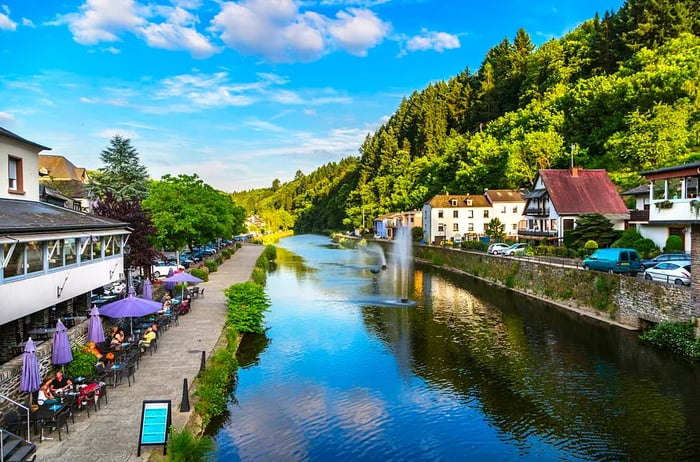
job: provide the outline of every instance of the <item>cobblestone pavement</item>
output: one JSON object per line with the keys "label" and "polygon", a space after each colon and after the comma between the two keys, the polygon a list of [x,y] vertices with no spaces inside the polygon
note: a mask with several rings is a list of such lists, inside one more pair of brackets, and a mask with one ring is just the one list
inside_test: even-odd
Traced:
{"label": "cobblestone pavement", "polygon": [[131,386],[126,383],[108,389],[107,397],[109,402],[96,413],[75,414],[75,424],[69,423],[70,434],[63,433],[63,441],[59,442],[57,432],[46,433],[56,439],[37,443],[37,461],[99,461],[119,462],[146,461],[152,449],[162,453],[162,446],[148,446],[142,449],[141,456],[137,457],[139,430],[143,400],[156,399],[171,399],[173,424],[177,428],[182,428],[191,414],[178,411],[182,400],[184,379],[191,385],[200,368],[203,350],[209,356],[221,332],[226,316],[224,289],[235,283],[247,281],[250,277],[255,262],[265,248],[258,245],[244,245],[214,273],[210,274],[209,281],[199,285],[205,289],[205,296],[194,300],[191,312],[180,318],[179,326],[172,326],[158,341],[158,351],[151,356],[147,353],[142,359]]}

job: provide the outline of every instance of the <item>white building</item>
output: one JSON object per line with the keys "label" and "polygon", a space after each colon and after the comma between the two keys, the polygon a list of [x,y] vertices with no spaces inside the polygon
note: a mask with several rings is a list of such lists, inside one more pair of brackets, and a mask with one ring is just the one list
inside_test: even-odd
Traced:
{"label": "white building", "polygon": [[123,250],[129,231],[126,224],[39,201],[39,179],[38,152],[50,149],[30,141],[0,127],[0,263],[0,347],[0,360],[8,359],[7,346],[26,340],[28,331],[36,326],[53,327],[57,318],[85,314],[89,307],[91,291],[123,278]]}
{"label": "white building", "polygon": [[435,196],[423,205],[423,234],[425,242],[439,245],[442,241],[451,240],[458,236],[466,240],[475,239],[485,235],[486,226],[493,217],[493,207],[484,195],[456,195],[447,194]]}
{"label": "white building", "polygon": [[503,223],[506,236],[513,239],[517,238],[519,229],[525,228],[525,221],[523,217],[526,201],[523,196],[525,192],[521,190],[486,190],[484,195],[492,206],[492,218],[498,218]]}

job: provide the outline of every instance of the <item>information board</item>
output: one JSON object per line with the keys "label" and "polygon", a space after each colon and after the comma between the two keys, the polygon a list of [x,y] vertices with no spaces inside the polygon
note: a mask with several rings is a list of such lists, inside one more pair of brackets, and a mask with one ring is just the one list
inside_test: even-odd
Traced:
{"label": "information board", "polygon": [[137,456],[140,456],[141,448],[142,445],[163,445],[163,454],[166,454],[168,431],[171,425],[171,400],[145,400],[143,401],[139,443]]}

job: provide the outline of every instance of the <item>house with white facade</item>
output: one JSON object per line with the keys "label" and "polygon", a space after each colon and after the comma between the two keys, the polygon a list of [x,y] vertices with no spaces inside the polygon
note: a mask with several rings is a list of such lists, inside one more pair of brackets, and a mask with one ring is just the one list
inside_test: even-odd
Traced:
{"label": "house with white facade", "polygon": [[396,212],[383,215],[376,218],[373,221],[376,238],[393,240],[396,236],[397,229],[401,227],[422,227],[422,215],[420,210],[414,210],[416,211],[402,212]]}
{"label": "house with white facade", "polygon": [[648,171],[640,173],[649,183],[638,187],[621,194],[636,197],[635,208],[631,211],[630,226],[635,226],[642,236],[653,240],[659,248],[663,249],[668,238],[673,235],[680,237],[687,252],[691,250],[691,234],[692,225],[700,222],[700,198],[698,198],[698,189],[700,181],[700,162],[697,162]]}
{"label": "house with white facade", "polygon": [[526,201],[524,198],[525,191],[521,190],[512,190],[486,190],[484,195],[492,207],[492,218],[498,218],[504,226],[504,231],[507,237],[513,239],[517,238],[519,229],[525,228],[525,220],[523,217]]}
{"label": "house with white facade", "polygon": [[422,213],[424,242],[438,245],[443,241],[448,241],[458,237],[466,240],[475,239],[485,235],[486,226],[493,216],[493,208],[485,195],[460,195],[446,194],[435,196],[423,205]]}
{"label": "house with white facade", "polygon": [[130,231],[124,223],[84,213],[68,208],[40,201],[38,153],[49,148],[28,140],[0,127],[0,263],[0,360],[9,359],[13,346],[27,339],[29,330],[36,327],[53,327],[58,318],[85,314],[90,306],[90,296],[93,290],[99,289],[124,277],[124,249]]}
{"label": "house with white facade", "polygon": [[577,220],[582,214],[597,213],[602,214],[613,223],[614,229],[623,230],[630,215],[616,188],[609,178],[606,171],[601,169],[584,169],[575,167],[570,169],[541,169],[536,177],[534,189],[523,196],[527,201],[524,214],[526,221],[525,228],[519,230],[518,235],[521,239],[534,240],[546,240],[555,243],[562,243],[565,231],[574,229]]}

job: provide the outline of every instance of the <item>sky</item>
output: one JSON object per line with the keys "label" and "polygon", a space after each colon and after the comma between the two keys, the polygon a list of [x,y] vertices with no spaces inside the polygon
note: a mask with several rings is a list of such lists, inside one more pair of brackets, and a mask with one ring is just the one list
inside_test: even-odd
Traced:
{"label": "sky", "polygon": [[227,193],[270,186],[274,180],[291,181],[298,170],[306,174],[329,162],[358,154],[361,143],[394,113],[402,99],[436,81],[446,80],[466,69],[477,72],[487,51],[506,37],[512,40],[519,28],[524,28],[536,45],[560,37],[597,13],[618,10],[624,0],[511,0],[489,1],[459,0],[150,0],[0,0],[0,127],[51,149],[42,153],[64,156],[77,166],[93,170],[104,167],[99,157],[115,134],[129,139],[152,178],[159,179],[164,175],[196,174],[208,184]]}

